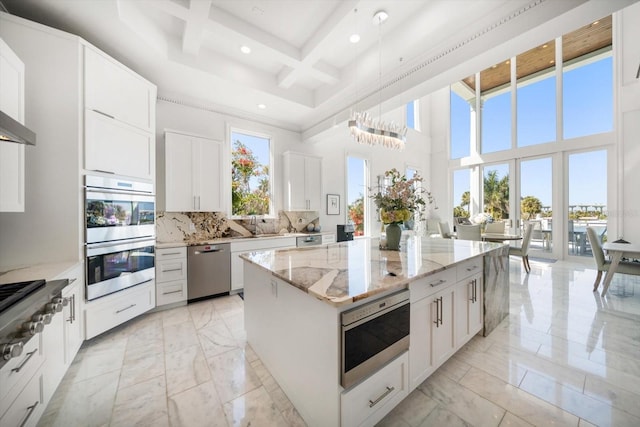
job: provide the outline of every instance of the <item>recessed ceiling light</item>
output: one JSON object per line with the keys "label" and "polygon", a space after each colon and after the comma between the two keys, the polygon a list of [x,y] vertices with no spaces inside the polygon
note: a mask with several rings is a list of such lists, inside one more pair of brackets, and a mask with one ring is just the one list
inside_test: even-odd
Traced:
{"label": "recessed ceiling light", "polygon": [[360,37],[359,34],[352,34],[349,39],[350,42],[356,44],[354,43],[358,43],[360,41]]}
{"label": "recessed ceiling light", "polygon": [[266,109],[266,105],[261,103],[262,104],[257,104],[257,108],[262,110]]}
{"label": "recessed ceiling light", "polygon": [[251,48],[245,45],[244,45],[240,47],[240,51],[245,54],[247,54],[251,53]]}

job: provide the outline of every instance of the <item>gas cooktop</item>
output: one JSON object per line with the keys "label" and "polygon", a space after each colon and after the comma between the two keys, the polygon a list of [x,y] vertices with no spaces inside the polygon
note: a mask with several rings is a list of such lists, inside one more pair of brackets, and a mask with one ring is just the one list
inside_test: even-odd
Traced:
{"label": "gas cooktop", "polygon": [[1,313],[33,292],[45,286],[45,280],[42,279],[38,280],[29,281],[0,285],[0,313]]}

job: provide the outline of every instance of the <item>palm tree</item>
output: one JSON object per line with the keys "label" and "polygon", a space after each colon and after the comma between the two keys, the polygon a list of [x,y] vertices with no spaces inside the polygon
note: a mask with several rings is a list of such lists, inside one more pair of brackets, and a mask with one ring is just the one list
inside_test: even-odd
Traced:
{"label": "palm tree", "polygon": [[509,178],[508,174],[499,180],[498,171],[493,170],[488,172],[484,179],[484,212],[489,213],[496,220],[507,219],[509,216]]}

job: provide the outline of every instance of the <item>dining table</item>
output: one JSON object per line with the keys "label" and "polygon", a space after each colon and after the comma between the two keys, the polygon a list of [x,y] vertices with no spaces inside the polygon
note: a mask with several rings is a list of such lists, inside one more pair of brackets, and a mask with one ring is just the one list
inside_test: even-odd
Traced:
{"label": "dining table", "polygon": [[503,242],[508,241],[521,240],[522,236],[518,234],[513,234],[493,233],[482,233],[481,237],[483,241],[494,242]]}
{"label": "dining table", "polygon": [[634,258],[640,258],[640,244],[620,243],[610,243],[608,242],[603,244],[603,250],[607,251],[611,258],[611,263],[603,281],[603,289],[601,295],[604,296],[607,292],[610,284],[618,266],[623,257]]}

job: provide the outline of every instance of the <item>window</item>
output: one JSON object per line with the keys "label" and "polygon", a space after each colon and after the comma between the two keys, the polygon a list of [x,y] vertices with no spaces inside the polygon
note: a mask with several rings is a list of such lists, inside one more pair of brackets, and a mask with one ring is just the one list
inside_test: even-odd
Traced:
{"label": "window", "polygon": [[414,100],[406,104],[406,127],[420,132],[419,119],[419,100]]}
{"label": "window", "polygon": [[562,37],[563,55],[563,138],[568,139],[605,132],[611,132],[613,128],[613,62],[611,49],[612,39],[612,21],[611,15],[570,33]]}
{"label": "window", "polygon": [[555,42],[552,40],[517,56],[516,61],[517,93],[517,103],[516,107],[517,115],[517,146],[521,147],[548,142],[556,141],[556,89],[555,66]]}
{"label": "window", "polygon": [[482,123],[481,142],[481,153],[488,153],[510,149],[511,147],[511,102],[510,79],[510,60],[506,60],[485,70],[480,73],[481,97],[481,115]]}
{"label": "window", "polygon": [[272,157],[271,148],[271,139],[267,136],[241,131],[231,130],[231,176],[232,216],[260,215],[273,217],[272,181],[271,161]]}
{"label": "window", "polygon": [[368,185],[368,165],[367,160],[359,157],[347,156],[347,204],[348,220],[354,224],[355,229],[354,236],[360,236],[367,235],[368,231],[367,219],[368,215],[368,195],[367,191]]}
{"label": "window", "polygon": [[451,86],[450,93],[451,119],[450,123],[451,143],[451,159],[456,159],[469,156],[472,138],[472,131],[475,136],[475,127],[472,129],[472,111],[474,106],[475,100],[474,76],[471,76]]}
{"label": "window", "polygon": [[470,194],[470,169],[461,169],[453,171],[453,197],[452,199],[454,208],[453,209],[453,218],[470,218],[470,207],[471,203]]}

